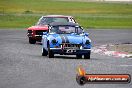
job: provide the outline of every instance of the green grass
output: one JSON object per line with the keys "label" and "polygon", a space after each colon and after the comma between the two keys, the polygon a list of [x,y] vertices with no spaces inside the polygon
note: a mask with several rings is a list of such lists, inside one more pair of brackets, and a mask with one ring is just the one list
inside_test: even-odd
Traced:
{"label": "green grass", "polygon": [[[85,27],[86,28],[115,28],[132,29],[132,4],[116,3],[106,3],[88,2],[68,2],[49,0],[0,0],[0,14],[6,14],[4,15],[0,15],[0,28],[25,28],[30,26],[36,23],[39,17],[38,14],[41,15],[52,14],[56,14],[71,15],[75,17],[78,23]],[[33,15],[28,15],[31,14]],[[15,14],[17,15],[14,15]],[[21,15],[18,15],[19,14]]]}
{"label": "green grass", "polygon": [[38,20],[39,17],[35,16],[23,16],[19,15],[21,16],[11,15],[3,15],[1,16],[0,17],[0,27],[3,28],[25,28],[35,24]]}

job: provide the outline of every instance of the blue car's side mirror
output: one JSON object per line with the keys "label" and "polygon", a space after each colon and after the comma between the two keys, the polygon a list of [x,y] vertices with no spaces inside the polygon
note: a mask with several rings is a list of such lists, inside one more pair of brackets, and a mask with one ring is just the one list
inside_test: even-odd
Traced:
{"label": "blue car's side mirror", "polygon": [[43,35],[47,35],[48,33],[47,32],[43,32]]}
{"label": "blue car's side mirror", "polygon": [[84,33],[86,37],[87,35],[88,37],[89,33]]}

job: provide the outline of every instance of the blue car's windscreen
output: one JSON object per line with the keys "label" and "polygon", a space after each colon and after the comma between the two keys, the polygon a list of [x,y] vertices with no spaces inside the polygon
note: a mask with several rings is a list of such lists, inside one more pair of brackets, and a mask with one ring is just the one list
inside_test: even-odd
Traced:
{"label": "blue car's windscreen", "polygon": [[66,34],[75,33],[80,34],[84,31],[80,28],[82,27],[69,26],[53,26],[50,31],[52,33],[62,34]]}

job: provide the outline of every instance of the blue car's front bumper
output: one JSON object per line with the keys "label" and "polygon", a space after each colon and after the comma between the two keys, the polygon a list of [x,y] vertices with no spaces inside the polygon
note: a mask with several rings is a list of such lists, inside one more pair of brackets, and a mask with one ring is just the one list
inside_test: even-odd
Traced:
{"label": "blue car's front bumper", "polygon": [[92,50],[90,49],[64,49],[64,50],[60,48],[50,48],[50,51],[51,49],[54,54],[58,54],[71,55],[84,54],[86,54]]}

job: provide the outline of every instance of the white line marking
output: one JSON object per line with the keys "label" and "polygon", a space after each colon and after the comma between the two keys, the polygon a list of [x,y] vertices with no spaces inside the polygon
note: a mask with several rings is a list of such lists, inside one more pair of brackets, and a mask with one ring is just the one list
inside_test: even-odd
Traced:
{"label": "white line marking", "polygon": [[132,58],[128,58],[131,59],[132,59]]}
{"label": "white line marking", "polygon": [[132,65],[119,65],[122,66],[127,67],[132,66]]}

